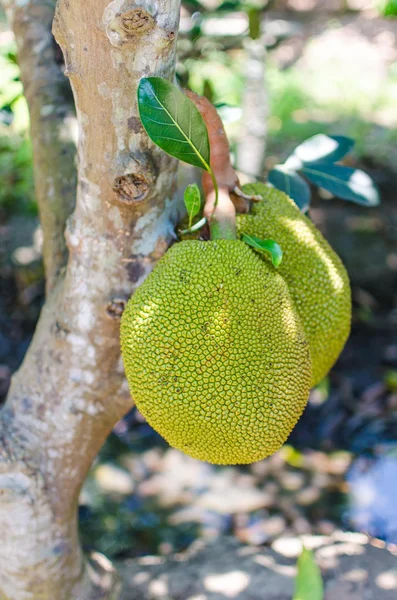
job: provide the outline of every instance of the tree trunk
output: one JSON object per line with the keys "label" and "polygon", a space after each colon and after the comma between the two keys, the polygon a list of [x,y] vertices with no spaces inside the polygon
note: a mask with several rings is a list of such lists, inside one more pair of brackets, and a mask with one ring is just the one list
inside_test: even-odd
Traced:
{"label": "tree trunk", "polygon": [[[41,210],[46,247],[46,267],[51,276],[47,301],[25,361],[13,380],[7,401],[0,413],[0,596],[1,600],[80,600],[116,597],[117,585],[110,565],[98,555],[90,564],[84,561],[77,537],[77,499],[89,467],[112,427],[132,405],[124,377],[119,348],[119,319],[126,301],[170,244],[179,209],[175,202],[176,162],[152,145],[142,129],[136,104],[136,91],[140,76],[155,75],[173,78],[180,0],[146,0],[135,3],[127,0],[59,0],[54,25],[55,36],[62,49],[75,100],[79,130],[77,205],[66,226],[66,242],[69,254],[66,270],[61,268],[64,260],[62,228],[71,208],[70,198],[63,198],[64,172],[43,163],[60,160],[63,130],[57,108],[52,112],[53,120],[39,121],[49,110],[46,97],[37,99],[37,71],[32,70],[42,51],[39,42],[23,53],[28,32],[38,36],[47,21],[42,17],[50,4],[44,0],[7,0],[7,9],[17,35],[24,84],[36,86],[29,96],[33,132],[46,142],[45,152],[35,143],[35,181],[47,171],[53,180],[42,188]],[[54,57],[41,66],[52,95],[50,68]],[[63,101],[61,96],[50,103],[53,108]],[[56,204],[50,190],[56,190]]]}
{"label": "tree trunk", "polygon": [[245,67],[245,81],[242,108],[242,119],[243,127],[240,133],[237,151],[237,165],[239,170],[253,179],[263,178],[266,146],[266,139],[267,129],[266,124],[268,116],[268,101],[265,86],[266,52],[265,40],[261,39],[247,39],[245,46],[247,54],[247,61]]}

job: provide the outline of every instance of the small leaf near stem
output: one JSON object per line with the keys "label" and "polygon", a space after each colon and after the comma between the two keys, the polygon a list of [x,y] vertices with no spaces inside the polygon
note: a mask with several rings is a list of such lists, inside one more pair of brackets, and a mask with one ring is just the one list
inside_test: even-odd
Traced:
{"label": "small leaf near stem", "polygon": [[190,185],[185,189],[184,196],[184,201],[187,212],[188,213],[189,221],[188,229],[191,230],[193,220],[195,216],[197,216],[200,211],[201,207],[201,198],[200,191],[196,183]]}
{"label": "small leaf near stem", "polygon": [[186,94],[193,102],[201,114],[206,124],[211,148],[210,166],[203,175],[203,189],[206,200],[204,209],[204,213],[210,225],[211,240],[223,238],[230,239],[237,239],[235,222],[236,212],[230,196],[235,186],[239,184],[238,178],[230,162],[230,150],[227,136],[220,118],[214,106],[206,99],[186,90]]}
{"label": "small leaf near stem", "polygon": [[269,254],[273,265],[276,268],[281,264],[283,256],[282,248],[273,240],[269,239],[263,240],[247,234],[243,233],[241,237],[242,241],[255,249],[255,250]]}

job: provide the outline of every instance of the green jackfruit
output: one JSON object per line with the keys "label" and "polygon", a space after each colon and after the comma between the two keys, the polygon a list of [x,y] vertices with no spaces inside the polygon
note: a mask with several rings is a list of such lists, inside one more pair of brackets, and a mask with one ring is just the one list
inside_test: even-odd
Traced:
{"label": "green jackfruit", "polygon": [[186,241],[174,245],[158,263],[154,270],[130,299],[122,317],[121,330],[122,353],[129,386],[138,407],[149,423],[173,446],[196,458],[216,464],[241,464],[257,461],[277,451],[286,440],[306,405],[311,382],[311,360],[307,341],[286,284],[282,277],[243,242],[226,240],[208,242]]}
{"label": "green jackfruit", "polygon": [[351,316],[351,291],[347,273],[340,259],[310,220],[301,213],[293,201],[282,192],[260,183],[245,185],[243,190],[248,194],[262,195],[263,200],[253,206],[252,214],[237,216],[237,226],[240,234],[244,233],[260,238],[270,238],[276,240],[283,250],[283,260],[278,271],[285,279],[302,322],[310,347],[313,371],[312,385],[319,383],[327,374],[335,362],[343,348],[350,332]]}

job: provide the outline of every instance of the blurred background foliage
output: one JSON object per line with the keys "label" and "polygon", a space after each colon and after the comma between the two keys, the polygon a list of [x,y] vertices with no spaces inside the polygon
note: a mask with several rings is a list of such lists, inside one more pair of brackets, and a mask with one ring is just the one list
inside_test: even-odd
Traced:
{"label": "blurred background foliage", "polygon": [[[381,188],[382,204],[373,210],[345,204],[321,190],[313,190],[312,218],[344,260],[352,281],[354,304],[353,332],[345,350],[329,377],[313,391],[307,409],[287,445],[272,458],[247,467],[216,467],[195,461],[168,447],[134,409],[116,426],[92,469],[80,499],[80,520],[84,545],[117,557],[180,551],[198,537],[210,538],[226,532],[249,544],[267,544],[280,534],[329,533],[340,527],[366,532],[397,550],[397,446],[397,222],[396,199],[397,179],[397,2],[376,0],[183,0],[177,70],[179,82],[210,98],[217,105],[230,136],[232,154],[237,165],[247,150],[242,142],[251,135],[249,163],[256,163],[260,179],[276,164],[284,161],[296,145],[314,134],[347,135],[356,140],[355,151],[346,164],[366,169]],[[28,112],[20,80],[14,40],[4,16],[0,13],[0,401],[5,397],[12,373],[19,365],[30,341],[43,299],[43,271],[41,261],[41,240],[33,184]],[[254,131],[247,130],[247,121],[256,116]]]}

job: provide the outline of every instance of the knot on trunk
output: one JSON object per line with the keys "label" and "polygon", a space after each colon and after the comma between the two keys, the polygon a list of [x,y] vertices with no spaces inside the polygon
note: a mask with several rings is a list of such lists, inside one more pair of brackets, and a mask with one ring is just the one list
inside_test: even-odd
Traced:
{"label": "knot on trunk", "polygon": [[127,301],[122,298],[114,298],[107,304],[106,311],[107,316],[111,319],[120,319],[124,311]]}
{"label": "knot on trunk", "polygon": [[139,7],[122,11],[113,14],[109,11],[105,12],[105,16],[104,20],[106,25],[107,34],[112,45],[119,47],[127,45],[136,45],[140,36],[144,35],[155,27],[156,22],[152,15],[148,13],[145,9]]}
{"label": "knot on trunk", "polygon": [[140,34],[144,33],[149,30],[154,26],[154,20],[152,16],[141,8],[137,8],[132,10],[129,10],[119,15],[120,23],[125,32],[132,35]]}
{"label": "knot on trunk", "polygon": [[139,202],[145,199],[149,192],[150,188],[150,184],[143,175],[136,173],[115,177],[113,188],[116,194],[118,201],[124,204],[130,205],[136,202]]}

